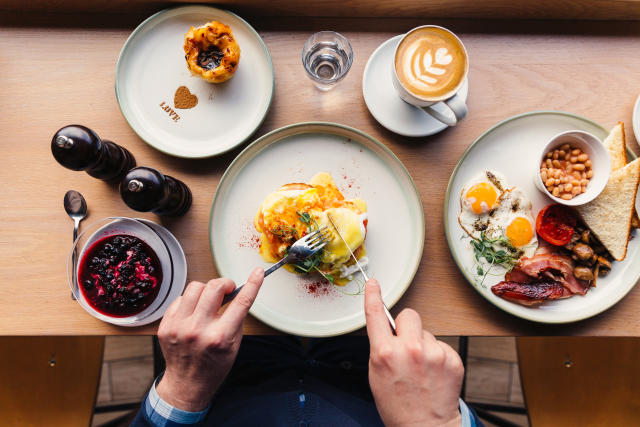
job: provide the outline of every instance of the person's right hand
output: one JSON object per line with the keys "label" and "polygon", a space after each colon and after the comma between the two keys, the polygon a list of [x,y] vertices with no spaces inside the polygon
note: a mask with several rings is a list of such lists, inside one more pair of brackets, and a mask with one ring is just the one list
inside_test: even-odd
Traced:
{"label": "person's right hand", "polygon": [[461,388],[464,370],[460,357],[450,346],[438,340],[430,333],[422,328],[422,322],[418,313],[410,309],[403,310],[396,319],[397,335],[394,335],[385,314],[380,287],[374,278],[367,282],[365,292],[365,310],[368,334],[370,343],[369,382],[379,414],[386,426],[461,426],[461,419],[458,400]]}

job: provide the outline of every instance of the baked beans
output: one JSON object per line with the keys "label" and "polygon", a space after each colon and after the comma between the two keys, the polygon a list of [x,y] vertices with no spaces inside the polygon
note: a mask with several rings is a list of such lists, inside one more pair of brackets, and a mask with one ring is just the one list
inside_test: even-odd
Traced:
{"label": "baked beans", "polygon": [[569,144],[565,144],[547,153],[541,163],[540,170],[540,176],[547,190],[555,197],[566,200],[570,200],[574,197],[585,192],[588,184],[590,180],[593,176],[592,163],[588,155],[579,148],[574,148]]}

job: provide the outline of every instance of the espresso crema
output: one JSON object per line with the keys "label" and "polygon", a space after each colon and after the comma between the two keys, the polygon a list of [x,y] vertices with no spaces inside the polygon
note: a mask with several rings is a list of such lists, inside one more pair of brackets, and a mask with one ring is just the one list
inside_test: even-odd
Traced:
{"label": "espresso crema", "polygon": [[430,99],[443,97],[454,92],[466,74],[467,64],[467,58],[464,48],[456,37],[444,29],[434,27],[418,28],[407,35],[401,42],[396,52],[395,61],[395,68],[398,79],[407,90],[416,96],[421,98]]}

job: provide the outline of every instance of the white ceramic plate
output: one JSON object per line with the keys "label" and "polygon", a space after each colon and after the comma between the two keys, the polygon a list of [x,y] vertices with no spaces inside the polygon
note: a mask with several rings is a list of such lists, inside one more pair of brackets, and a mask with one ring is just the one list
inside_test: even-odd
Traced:
{"label": "white ceramic plate", "polygon": [[[262,122],[270,106],[274,88],[274,74],[270,54],[257,32],[244,20],[232,13],[209,6],[186,6],[161,11],[147,19],[134,30],[121,51],[116,70],[115,90],[117,99],[123,114],[129,124],[140,137],[156,149],[171,155],[188,158],[201,158],[223,153],[239,145],[252,135]],[[184,35],[191,26],[199,26],[214,19],[230,26],[241,50],[240,60],[237,71],[231,79],[221,84],[213,84],[191,74],[187,68],[183,49]],[[175,92],[182,86],[186,86],[191,94],[197,97],[197,106],[187,109],[177,108],[174,104]]]}
{"label": "white ceramic plate", "polygon": [[[210,243],[215,265],[219,275],[242,283],[256,266],[268,267],[260,256],[255,241],[258,235],[253,226],[253,219],[264,198],[284,184],[294,182],[308,182],[313,175],[321,171],[329,172],[347,198],[361,197],[368,205],[368,232],[365,244],[369,261],[369,274],[380,281],[384,300],[389,307],[396,303],[412,281],[421,259],[425,233],[424,218],[420,198],[410,175],[395,155],[381,143],[360,131],[345,126],[328,123],[300,123],[276,130],[260,138],[244,150],[228,168],[219,184],[212,207],[210,221]],[[281,269],[268,276],[251,311],[253,315],[270,326],[291,334],[316,337],[342,334],[365,326],[363,296],[344,295],[330,285],[312,294],[313,281]]]}
{"label": "white ceramic plate", "polygon": [[593,121],[570,113],[542,111],[522,114],[507,119],[493,126],[472,143],[462,156],[451,176],[447,190],[444,207],[445,232],[452,255],[461,271],[475,290],[496,306],[516,316],[534,321],[546,323],[565,323],[581,320],[595,315],[609,308],[621,299],[633,288],[640,277],[640,241],[637,230],[633,231],[626,258],[623,262],[615,262],[610,275],[598,279],[597,287],[591,288],[585,296],[578,296],[546,303],[536,307],[526,307],[495,296],[490,290],[491,286],[501,281],[503,277],[487,276],[483,287],[476,274],[470,241],[458,223],[458,215],[460,211],[460,195],[465,184],[484,170],[493,170],[503,173],[508,181],[508,186],[519,186],[533,201],[533,215],[552,201],[536,189],[532,177],[538,166],[532,159],[537,159],[539,152],[550,138],[561,132],[576,129],[590,132],[602,140],[608,135],[608,131]]}
{"label": "white ceramic plate", "polygon": [[[395,48],[403,35],[398,35],[382,43],[372,54],[368,61],[364,71],[362,85],[365,102],[370,112],[379,123],[391,131],[404,136],[417,137],[433,135],[447,128],[448,126],[429,115],[422,110],[403,101],[398,95],[392,83],[392,65]],[[466,79],[459,91],[464,101],[468,95],[468,82]]]}

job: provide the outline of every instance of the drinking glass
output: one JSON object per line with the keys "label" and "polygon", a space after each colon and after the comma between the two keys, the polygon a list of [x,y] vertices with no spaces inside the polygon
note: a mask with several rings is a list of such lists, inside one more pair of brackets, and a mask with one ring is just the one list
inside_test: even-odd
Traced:
{"label": "drinking glass", "polygon": [[336,32],[330,31],[322,31],[312,35],[306,42],[302,50],[302,62],[305,70],[310,79],[314,82],[317,88],[323,91],[327,91],[331,89],[341,80],[346,76],[353,62],[353,51],[351,45],[346,37]]}

